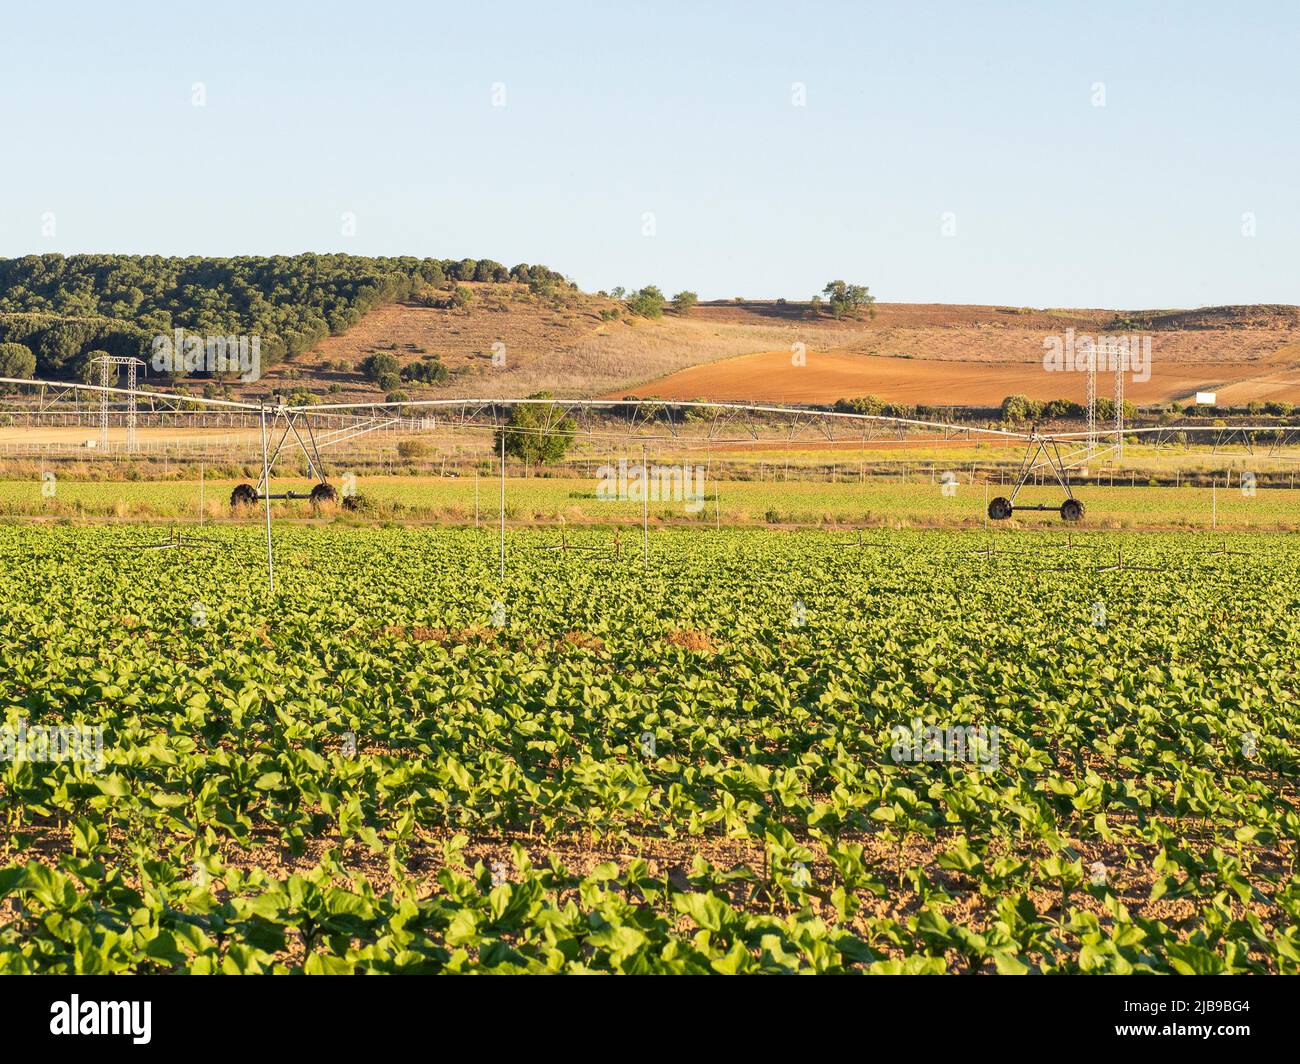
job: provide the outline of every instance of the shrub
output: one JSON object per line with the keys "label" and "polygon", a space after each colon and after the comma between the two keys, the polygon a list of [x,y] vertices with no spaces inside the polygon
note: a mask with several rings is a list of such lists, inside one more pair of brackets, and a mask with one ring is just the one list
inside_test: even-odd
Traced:
{"label": "shrub", "polygon": [[392,354],[384,353],[375,353],[363,360],[360,367],[363,374],[371,380],[380,381],[384,376],[398,373],[400,366],[398,359]]}
{"label": "shrub", "polygon": [[436,355],[405,366],[400,372],[401,381],[428,384],[438,383],[445,380],[449,375],[449,371]]}
{"label": "shrub", "polygon": [[417,439],[407,439],[399,442],[397,446],[398,455],[404,459],[410,460],[427,456],[431,449],[425,441]]}
{"label": "shrub", "polygon": [[850,399],[839,399],[834,405],[834,411],[873,416],[883,416],[886,410],[886,403],[874,394]]}

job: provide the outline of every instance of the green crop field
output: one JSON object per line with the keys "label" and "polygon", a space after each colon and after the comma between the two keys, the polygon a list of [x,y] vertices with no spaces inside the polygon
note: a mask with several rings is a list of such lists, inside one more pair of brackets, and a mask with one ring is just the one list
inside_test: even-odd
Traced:
{"label": "green crop field", "polygon": [[[649,518],[651,522],[701,524],[899,525],[983,528],[988,497],[1008,492],[1008,486],[960,480],[951,496],[929,475],[914,474],[910,478],[849,476],[839,481],[759,480],[701,480],[702,492],[689,508],[680,501],[650,501]],[[1185,529],[1292,530],[1300,528],[1300,489],[1260,487],[1249,495],[1236,488],[1150,486],[1136,485],[1074,485],[1088,509],[1081,527],[1112,530],[1154,528]],[[234,516],[228,503],[236,479],[197,480],[121,481],[56,477],[52,494],[42,494],[42,480],[0,480],[0,517],[71,519],[197,519],[201,506],[206,520],[261,522],[262,510],[254,508]],[[358,477],[357,490],[372,504],[361,513],[328,512],[327,517],[354,522],[396,521],[401,522],[490,523],[499,519],[499,485],[496,477],[387,476]],[[506,488],[506,513],[510,522],[641,523],[641,502],[599,498],[594,477],[509,477]],[[1028,485],[1017,501],[1058,506],[1062,497],[1058,487]],[[321,517],[303,502],[281,502],[274,505],[276,520]],[[1016,515],[1021,526],[1056,527],[1060,518],[1054,511]],[[276,479],[275,489],[309,493],[313,482],[305,479]]]}
{"label": "green crop field", "polygon": [[162,530],[134,525],[0,525],[0,692],[7,757],[0,761],[0,972],[436,972],[441,971],[1300,972],[1300,669],[1300,544],[1267,532],[1221,541],[1190,533],[1075,532],[1072,549],[1057,535],[1015,533],[971,531],[871,531],[858,542],[843,531],[685,528],[651,531],[649,564],[629,531],[615,557],[609,528],[571,529],[562,553],[557,530],[509,531],[504,581],[492,529],[277,526],[275,592],[266,590],[264,531],[253,523],[177,530],[213,543],[158,551]]}

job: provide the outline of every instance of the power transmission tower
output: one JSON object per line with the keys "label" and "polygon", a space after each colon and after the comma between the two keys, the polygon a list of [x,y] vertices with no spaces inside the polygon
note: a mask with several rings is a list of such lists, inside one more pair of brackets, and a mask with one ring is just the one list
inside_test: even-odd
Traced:
{"label": "power transmission tower", "polygon": [[1123,457],[1124,399],[1124,382],[1125,360],[1120,353],[1116,355],[1115,364],[1115,406],[1116,460],[1121,461]]}
{"label": "power transmission tower", "polygon": [[1085,401],[1087,425],[1086,452],[1086,459],[1090,460],[1097,449],[1096,370],[1096,361],[1095,350],[1089,353],[1089,363],[1087,368]]}
{"label": "power transmission tower", "polygon": [[136,393],[138,368],[146,364],[136,357],[124,356],[100,355],[91,360],[91,365],[98,368],[100,392],[100,448],[107,450],[108,441],[109,409],[109,388],[116,387],[120,367],[124,365],[127,369],[127,387],[126,448],[129,453],[133,453],[136,447],[137,407]]}

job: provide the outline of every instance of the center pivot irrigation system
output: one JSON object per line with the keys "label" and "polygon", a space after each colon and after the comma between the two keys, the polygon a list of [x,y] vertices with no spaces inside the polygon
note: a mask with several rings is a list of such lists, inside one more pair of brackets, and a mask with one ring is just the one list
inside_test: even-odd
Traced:
{"label": "center pivot irrigation system", "polygon": [[[1057,439],[1053,437],[1043,437],[1035,434],[1030,437],[1028,447],[1022,459],[1009,496],[995,498],[989,503],[988,514],[992,520],[1007,520],[1018,510],[1049,511],[1058,509],[1062,519],[1069,522],[1077,522],[1085,515],[1085,506],[1074,495],[1070,486],[1066,459],[1062,457]],[[1066,495],[1065,500],[1056,507],[1048,504],[1016,505],[1015,500],[1020,490],[1036,470],[1046,465]]]}
{"label": "center pivot irrigation system", "polygon": [[[677,438],[688,420],[705,431],[700,438],[707,446],[759,442],[758,423],[768,427],[772,417],[787,417],[789,441],[801,427],[817,429],[829,442],[867,441],[904,442],[907,431],[926,431],[929,444],[980,438],[1026,445],[1009,494],[991,499],[987,514],[994,522],[1010,519],[1016,511],[1057,511],[1065,522],[1079,522],[1086,510],[1071,488],[1070,471],[1123,446],[1118,426],[1114,442],[1100,447],[1096,431],[1045,434],[945,422],[775,405],[696,401],[529,398],[411,400],[394,402],[300,405],[253,403],[111,386],[0,377],[0,384],[41,390],[37,414],[49,412],[60,398],[80,392],[99,394],[102,426],[106,428],[108,402],[115,397],[124,401],[130,435],[135,434],[137,402],[146,401],[154,412],[192,412],[195,407],[255,414],[260,423],[261,473],[256,484],[236,485],[230,500],[233,507],[265,503],[268,579],[274,589],[271,500],[337,502],[349,509],[357,504],[352,490],[339,491],[328,479],[321,450],[402,422],[403,410],[421,414],[418,429],[455,428],[489,429],[495,432],[553,434],[624,439]],[[1130,437],[1154,434],[1157,444],[1171,433],[1226,432],[1249,442],[1260,432],[1287,443],[1300,442],[1300,425],[1201,426],[1182,425],[1123,429]],[[307,459],[309,477],[316,480],[310,492],[272,491],[272,473],[290,439]],[[1060,504],[1016,504],[1020,491],[1043,469],[1048,469],[1066,497]],[[508,425],[508,411],[517,406],[545,407],[545,423],[531,426]],[[628,418],[628,429],[615,434],[591,424],[599,411]],[[505,434],[501,434],[501,567],[505,571]],[[319,431],[313,420],[323,415],[334,419],[335,427]],[[648,526],[648,510],[643,506],[643,539]],[[721,435],[730,426],[746,435]],[[668,436],[646,432],[652,424]],[[576,424],[571,430],[560,427],[569,418]]]}

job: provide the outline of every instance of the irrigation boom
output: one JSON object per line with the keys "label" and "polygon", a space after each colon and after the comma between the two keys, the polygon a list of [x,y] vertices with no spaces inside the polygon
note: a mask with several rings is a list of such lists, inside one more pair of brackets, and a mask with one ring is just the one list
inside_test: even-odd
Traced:
{"label": "irrigation boom", "polygon": [[[505,411],[520,406],[546,407],[547,415],[543,426],[508,426],[511,433],[597,435],[592,430],[565,429],[562,423],[572,415],[604,410],[630,415],[632,433],[661,416],[674,437],[687,417],[707,422],[709,443],[743,442],[716,436],[719,428],[743,418],[753,440],[760,438],[747,418],[774,416],[791,418],[790,438],[802,423],[815,424],[830,441],[835,442],[835,426],[858,426],[864,430],[895,429],[901,441],[907,430],[927,430],[943,433],[947,441],[959,436],[1023,442],[1026,448],[1009,494],[992,499],[987,508],[990,520],[1007,520],[1017,511],[1058,511],[1063,521],[1078,522],[1086,510],[1071,488],[1069,471],[1095,457],[1092,431],[1044,433],[949,422],[776,404],[646,399],[537,398],[455,398],[318,404],[252,403],[135,388],[1,377],[0,384],[43,390],[40,412],[46,412],[64,396],[75,391],[101,395],[101,411],[110,395],[126,397],[129,411],[128,424],[133,426],[136,403],[141,399],[177,410],[183,405],[256,413],[261,424],[262,472],[256,485],[239,484],[231,494],[232,507],[264,502],[269,510],[270,500],[308,500],[314,504],[339,500],[339,493],[327,479],[321,449],[398,422],[404,411],[460,413],[445,422],[467,428],[507,429]],[[1211,432],[1236,435],[1249,442],[1260,432],[1285,439],[1300,432],[1297,425],[1192,425],[1129,427],[1123,434],[1137,436]],[[289,438],[302,451],[317,482],[309,493],[272,491],[269,478]],[[1048,467],[1066,497],[1059,505],[1016,503],[1017,497],[1037,469]],[[317,436],[312,419],[324,415],[354,415],[357,421]],[[1062,444],[1085,443],[1085,447],[1062,454]],[[273,446],[270,439],[283,421],[283,430]],[[350,495],[345,493],[342,505],[351,505]]]}

